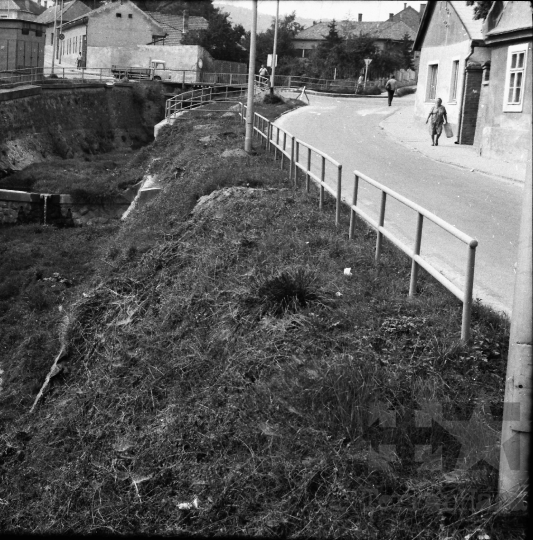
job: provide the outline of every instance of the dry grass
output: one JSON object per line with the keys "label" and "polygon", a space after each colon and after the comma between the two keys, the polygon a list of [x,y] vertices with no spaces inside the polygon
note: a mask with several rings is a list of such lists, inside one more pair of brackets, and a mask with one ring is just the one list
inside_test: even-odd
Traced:
{"label": "dry grass", "polygon": [[[165,184],[164,195],[142,209],[106,244],[95,285],[71,306],[64,339],[68,346],[68,372],[54,385],[34,415],[23,414],[1,429],[0,529],[16,531],[94,532],[222,535],[230,534],[398,539],[462,538],[478,529],[497,539],[523,538],[521,516],[506,518],[480,504],[479,496],[493,497],[497,477],[491,467],[461,472],[439,457],[438,447],[448,445],[447,433],[433,431],[422,441],[412,416],[427,401],[442,403],[458,424],[470,420],[471,432],[487,433],[486,418],[472,412],[472,404],[502,403],[509,324],[481,306],[474,309],[472,346],[459,344],[461,305],[427,276],[421,275],[420,294],[413,302],[407,299],[409,262],[387,245],[379,269],[373,264],[373,234],[359,222],[355,242],[347,239],[348,215],[342,214],[342,228],[335,229],[330,200],[323,213],[317,210],[316,194],[290,190],[286,172],[273,166],[272,156],[261,153],[244,159],[221,159],[223,149],[241,147],[243,127],[230,121],[208,118],[185,121],[165,130],[151,148],[152,170]],[[239,186],[231,198],[218,193],[216,203],[204,202],[191,214],[199,197],[229,186]],[[389,415],[380,405],[397,413],[393,448],[386,447]],[[206,134],[218,136],[206,146],[197,141]],[[344,276],[345,267],[351,267],[353,276]]]}

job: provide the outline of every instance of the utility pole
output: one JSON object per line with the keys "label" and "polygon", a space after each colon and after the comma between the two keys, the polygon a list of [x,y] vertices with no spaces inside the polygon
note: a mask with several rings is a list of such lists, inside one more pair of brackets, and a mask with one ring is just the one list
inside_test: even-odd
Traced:
{"label": "utility pole", "polygon": [[[64,0],[61,0],[61,5],[60,22],[60,26],[59,35],[62,35],[63,14],[63,4]],[[59,47],[59,62],[61,65],[62,53],[62,47]]]}
{"label": "utility pole", "polygon": [[274,92],[275,82],[276,55],[277,43],[278,30],[279,8],[279,0],[277,0],[276,11],[275,25],[274,34],[273,53],[272,58],[272,67],[271,78],[270,93],[272,96]]}
{"label": "utility pole", "polygon": [[54,73],[55,59],[56,55],[58,38],[57,31],[57,1],[55,2],[54,15],[54,32],[53,34],[54,38],[52,52],[53,53],[51,70],[52,74]]}
{"label": "utility pole", "polygon": [[257,22],[257,0],[253,0],[252,25],[250,40],[249,67],[247,104],[246,124],[245,141],[245,150],[248,154],[253,152],[252,144],[253,132],[253,117],[254,113],[253,109],[254,95],[255,71],[256,44]]}
{"label": "utility pole", "polygon": [[502,509],[509,511],[527,509],[531,420],[532,368],[532,281],[533,277],[532,272],[532,151],[530,146],[526,170],[518,248],[518,252],[510,333],[510,342],[506,378],[501,440],[499,479],[499,498]]}

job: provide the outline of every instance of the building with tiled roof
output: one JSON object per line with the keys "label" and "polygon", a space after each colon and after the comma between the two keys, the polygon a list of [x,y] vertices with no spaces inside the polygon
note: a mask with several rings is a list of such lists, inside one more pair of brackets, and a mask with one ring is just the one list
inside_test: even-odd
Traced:
{"label": "building with tiled roof", "polygon": [[35,21],[38,16],[46,9],[40,5],[40,4],[32,0],[0,0],[0,18],[5,19],[19,19],[29,21]]}
{"label": "building with tiled roof", "polygon": [[167,35],[155,42],[159,45],[163,45],[172,46],[181,44],[183,38],[186,33],[190,31],[196,31],[208,29],[208,22],[205,18],[196,16],[190,17],[185,11],[183,15],[166,14],[159,12],[150,12],[145,12],[159,23],[165,30]]}
{"label": "building with tiled roof", "polygon": [[[345,39],[362,35],[367,35],[373,37],[375,46],[382,50],[397,46],[408,33],[410,41],[415,39],[418,25],[415,19],[419,20],[425,6],[421,3],[421,14],[417,13],[414,9],[407,7],[396,15],[391,14],[388,21],[362,21],[362,15],[359,15],[359,21],[340,21],[335,24],[339,37]],[[318,23],[300,32],[293,40],[293,45],[299,56],[303,58],[308,57],[312,50],[325,41],[328,34],[330,21]]]}

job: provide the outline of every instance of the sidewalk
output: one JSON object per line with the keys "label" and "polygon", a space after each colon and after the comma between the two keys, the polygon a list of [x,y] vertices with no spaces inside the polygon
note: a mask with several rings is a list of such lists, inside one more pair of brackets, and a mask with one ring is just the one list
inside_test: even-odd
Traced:
{"label": "sidewalk", "polygon": [[457,166],[466,169],[523,183],[525,179],[525,173],[519,165],[502,161],[489,159],[479,156],[473,146],[453,144],[457,139],[455,135],[449,139],[443,134],[440,138],[438,147],[431,146],[431,139],[427,125],[415,118],[413,113],[414,105],[414,95],[409,95],[401,98],[395,98],[392,105],[393,111],[396,104],[397,110],[383,120],[379,125],[385,132],[399,143],[413,151],[417,151],[434,160]]}

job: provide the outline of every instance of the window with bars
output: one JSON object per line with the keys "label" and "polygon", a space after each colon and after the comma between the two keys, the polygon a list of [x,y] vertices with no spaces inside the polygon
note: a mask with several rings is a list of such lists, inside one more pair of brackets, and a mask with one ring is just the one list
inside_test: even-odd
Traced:
{"label": "window with bars", "polygon": [[527,43],[518,45],[510,46],[508,51],[507,66],[506,81],[504,93],[503,111],[510,112],[521,112],[523,105],[523,96],[527,62]]}
{"label": "window with bars", "polygon": [[450,102],[457,102],[457,89],[459,73],[459,60],[454,60],[452,63],[452,76],[450,90]]}
{"label": "window with bars", "polygon": [[436,93],[438,74],[438,64],[430,64],[428,67],[427,92],[426,90],[426,101],[433,101],[436,97]]}

